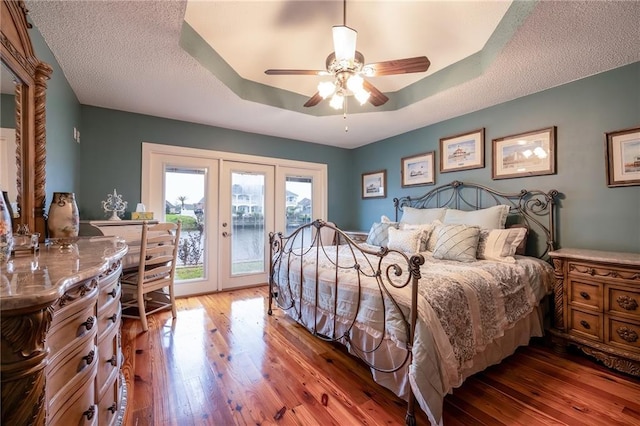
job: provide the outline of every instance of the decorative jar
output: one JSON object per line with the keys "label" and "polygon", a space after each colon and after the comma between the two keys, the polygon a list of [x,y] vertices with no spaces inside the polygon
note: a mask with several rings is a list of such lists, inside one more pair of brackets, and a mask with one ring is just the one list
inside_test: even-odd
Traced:
{"label": "decorative jar", "polygon": [[13,243],[12,220],[9,208],[5,203],[4,197],[0,197],[0,262],[4,262],[8,259],[11,252]]}
{"label": "decorative jar", "polygon": [[74,193],[66,192],[54,192],[52,201],[48,212],[47,227],[50,238],[64,238],[77,237],[79,232],[79,214]]}

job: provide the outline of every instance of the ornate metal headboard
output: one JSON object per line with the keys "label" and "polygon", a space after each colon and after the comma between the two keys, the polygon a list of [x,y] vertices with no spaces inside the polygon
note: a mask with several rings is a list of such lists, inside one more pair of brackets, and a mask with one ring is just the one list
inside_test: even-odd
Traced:
{"label": "ornate metal headboard", "polygon": [[527,239],[527,253],[540,258],[546,257],[547,253],[555,248],[555,218],[556,200],[560,193],[554,189],[547,192],[539,190],[528,190],[524,189],[516,193],[505,193],[497,191],[482,185],[457,181],[434,188],[420,197],[407,196],[399,198],[394,198],[395,216],[396,221],[400,220],[400,215],[404,207],[423,208],[432,208],[443,207],[462,210],[476,210],[502,204],[510,206],[509,216],[507,220],[507,228],[516,224],[525,225],[529,231]]}

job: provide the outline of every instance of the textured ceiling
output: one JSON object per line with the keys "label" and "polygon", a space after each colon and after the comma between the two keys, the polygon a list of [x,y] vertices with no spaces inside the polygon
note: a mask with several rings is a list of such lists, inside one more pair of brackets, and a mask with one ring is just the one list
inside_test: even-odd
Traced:
{"label": "textured ceiling", "polygon": [[[326,105],[319,105],[317,111],[304,111],[300,106],[315,90],[315,77],[291,76],[298,81],[267,81],[262,73],[267,68],[323,68],[324,59],[331,50],[331,25],[341,24],[342,1],[235,1],[207,2],[214,14],[210,19],[222,28],[213,37],[212,48],[194,43],[188,28],[206,28],[206,11],[190,26],[183,23],[188,9],[185,1],[26,1],[31,18],[50,47],[80,102],[84,104],[342,147],[356,147],[640,60],[640,1],[565,1],[511,2],[352,1],[347,2],[347,24],[358,30],[358,48],[369,62],[426,54],[434,65],[426,74],[378,77],[374,83],[392,99],[383,108],[349,108],[347,133],[342,115],[327,115]],[[457,24],[444,12],[453,10]]]}

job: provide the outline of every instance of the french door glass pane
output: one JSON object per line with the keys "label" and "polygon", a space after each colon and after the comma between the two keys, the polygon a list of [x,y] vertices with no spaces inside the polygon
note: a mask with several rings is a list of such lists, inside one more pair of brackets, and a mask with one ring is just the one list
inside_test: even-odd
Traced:
{"label": "french door glass pane", "polygon": [[[286,206],[286,231],[288,235],[296,229],[296,228],[313,220],[312,215],[312,177],[291,176],[287,176],[285,186],[286,194],[285,198]],[[310,244],[312,236],[310,227],[305,229],[304,240],[305,244]],[[302,239],[299,237],[295,239],[295,243],[302,244]]]}
{"label": "french door glass pane", "polygon": [[264,214],[265,202],[264,198],[265,190],[265,175],[255,173],[233,172],[231,177],[232,191],[232,198],[231,267],[231,275],[251,274],[265,272],[265,245]]}
{"label": "french door glass pane", "polygon": [[205,231],[206,227],[204,211],[205,204],[205,191],[206,169],[166,165],[165,170],[165,220],[171,222],[182,220],[182,226],[176,271],[176,282],[198,279],[204,279],[206,275],[206,268],[204,262],[205,256]]}

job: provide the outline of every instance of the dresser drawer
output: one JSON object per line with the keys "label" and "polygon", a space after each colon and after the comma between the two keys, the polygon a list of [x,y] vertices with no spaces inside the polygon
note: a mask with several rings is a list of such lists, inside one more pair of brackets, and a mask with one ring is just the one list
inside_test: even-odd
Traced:
{"label": "dresser drawer", "polygon": [[603,287],[601,284],[588,282],[581,280],[571,279],[569,282],[569,287],[568,291],[569,303],[583,307],[592,308],[599,311],[603,310]]}
{"label": "dresser drawer", "polygon": [[100,279],[100,287],[98,299],[98,313],[100,314],[103,310],[108,309],[113,304],[120,299],[120,294],[121,290],[119,278],[119,273],[120,269],[118,267],[117,273],[114,272]]}
{"label": "dresser drawer", "polygon": [[608,286],[607,288],[608,298],[607,296],[608,305],[605,309],[610,313],[615,313],[630,319],[640,321],[640,287],[639,290],[622,288],[614,286]]}
{"label": "dresser drawer", "polygon": [[50,330],[51,331],[60,323],[65,321],[69,317],[75,315],[76,313],[90,305],[95,305],[98,292],[98,283],[96,279],[88,280],[81,284],[73,287],[65,292],[57,301],[53,306],[53,319]]}
{"label": "dresser drawer", "polygon": [[98,339],[101,340],[106,334],[111,332],[112,329],[118,328],[121,320],[121,305],[119,301],[117,303],[109,305],[109,309],[101,312],[98,316]]}
{"label": "dresser drawer", "polygon": [[95,403],[95,387],[92,385],[95,378],[95,374],[88,377],[87,385],[79,388],[69,395],[72,395],[65,399],[63,404],[55,411],[52,410],[53,416],[48,422],[48,426],[67,426],[71,425],[92,426],[98,424],[98,409]]}
{"label": "dresser drawer", "polygon": [[95,331],[91,330],[88,334],[81,339],[77,347],[73,348],[65,357],[59,357],[53,362],[46,367],[47,391],[50,400],[55,399],[65,386],[71,386],[79,380],[76,376],[80,376],[85,371],[91,369],[95,370],[97,360],[96,353],[97,348],[95,345]]}
{"label": "dresser drawer", "polygon": [[598,263],[580,262],[570,261],[568,265],[568,271],[570,276],[586,278],[584,277],[591,277],[594,279],[610,279],[627,284],[636,285],[640,285],[640,276],[637,269],[629,268],[621,266],[616,266]]}
{"label": "dresser drawer", "polygon": [[607,343],[621,348],[622,349],[640,353],[640,322],[636,323],[623,320],[616,318],[608,318],[607,339]]}
{"label": "dresser drawer", "polygon": [[585,337],[594,338],[600,341],[603,341],[603,332],[602,327],[603,321],[603,317],[602,313],[588,312],[576,309],[569,309],[569,332],[575,334],[582,335]]}
{"label": "dresser drawer", "polygon": [[97,386],[98,396],[101,396],[107,383],[111,381],[114,376],[118,374],[120,364],[120,360],[118,344],[118,328],[114,327],[109,334],[106,335],[103,340],[99,341],[98,346],[98,359]]}
{"label": "dresser drawer", "polygon": [[47,337],[50,353],[50,362],[54,362],[58,356],[64,356],[65,348],[69,348],[76,344],[77,339],[81,338],[95,328],[97,329],[97,319],[95,315],[95,306],[92,303],[83,309],[71,316],[56,324],[51,329]]}
{"label": "dresser drawer", "polygon": [[117,373],[106,385],[106,390],[100,399],[98,405],[98,422],[100,426],[111,426],[117,423],[118,418],[120,383],[120,377]]}

